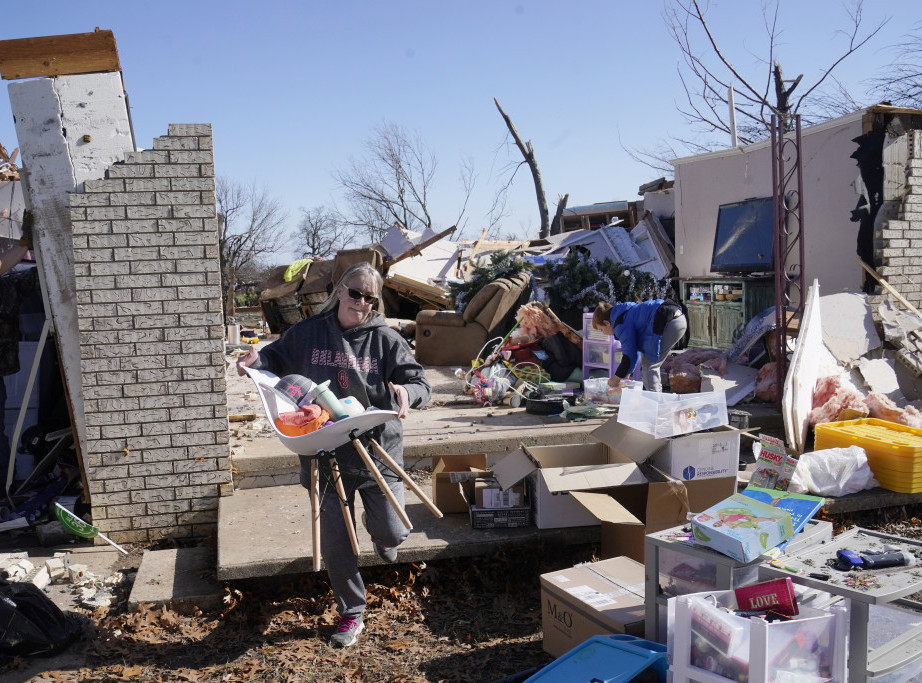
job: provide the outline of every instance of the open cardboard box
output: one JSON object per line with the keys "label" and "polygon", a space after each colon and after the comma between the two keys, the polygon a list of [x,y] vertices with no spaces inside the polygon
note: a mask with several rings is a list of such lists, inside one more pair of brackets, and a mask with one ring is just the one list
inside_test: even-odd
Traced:
{"label": "open cardboard box", "polygon": [[705,431],[664,439],[664,446],[653,455],[652,462],[658,469],[673,477],[685,480],[733,476],[738,472],[740,449],[740,439],[742,430],[729,426],[721,426],[709,431]]}
{"label": "open cardboard box", "polygon": [[663,445],[663,441],[611,419],[589,435],[599,443],[536,447],[520,447],[493,466],[493,474],[503,488],[510,487],[525,479],[531,488],[535,524],[539,529],[601,524],[602,554],[604,558],[624,555],[643,563],[644,535],[685,523],[689,512],[699,512],[736,492],[736,476],[687,481],[679,481],[643,463]]}
{"label": "open cardboard box", "polygon": [[472,481],[479,476],[487,475],[486,454],[482,453],[477,454],[433,455],[432,502],[444,513],[469,513],[469,505],[460,487],[461,480],[466,479]]}

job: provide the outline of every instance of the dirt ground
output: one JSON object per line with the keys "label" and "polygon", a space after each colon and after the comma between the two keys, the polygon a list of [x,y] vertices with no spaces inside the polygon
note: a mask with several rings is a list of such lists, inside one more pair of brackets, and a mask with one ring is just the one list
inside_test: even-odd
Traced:
{"label": "dirt ground", "polygon": [[[331,591],[323,573],[227,583],[222,608],[206,612],[191,604],[127,611],[127,599],[143,548],[133,547],[129,556],[119,556],[116,568],[122,570],[122,581],[114,587],[110,606],[91,608],[81,605],[72,589],[58,587],[52,592],[56,603],[81,622],[80,636],[58,655],[0,660],[0,681],[255,681],[382,682],[405,683],[522,680],[519,674],[552,661],[542,650],[539,575],[600,557],[598,545],[563,546],[540,543],[480,557],[363,568],[369,599],[365,630],[354,647],[339,651],[326,644],[336,618]],[[833,519],[838,530],[859,525],[911,538],[922,538],[922,506],[883,509]],[[230,365],[227,373],[230,415],[259,412],[258,399],[246,379],[237,378]],[[437,400],[450,401],[457,392],[457,382],[445,368],[432,376]],[[232,422],[241,443],[250,438],[261,438],[258,427],[248,434]]]}

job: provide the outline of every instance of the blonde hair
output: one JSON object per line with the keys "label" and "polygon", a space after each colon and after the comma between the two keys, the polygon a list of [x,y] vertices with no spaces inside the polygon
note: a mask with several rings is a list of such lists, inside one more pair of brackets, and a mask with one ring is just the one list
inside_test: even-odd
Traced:
{"label": "blonde hair", "polygon": [[[344,272],[335,285],[330,295],[324,303],[320,311],[322,313],[330,310],[336,307],[339,302],[339,294],[342,286],[346,284],[351,278],[357,274],[361,274],[362,278],[371,279],[374,283],[376,292],[376,296],[380,299],[383,283],[383,278],[370,262],[362,261],[352,265]],[[372,309],[372,315],[376,314],[378,310]]]}
{"label": "blonde hair", "polygon": [[610,323],[610,314],[613,307],[611,303],[604,301],[598,303],[593,313],[592,324],[594,328],[599,329],[606,323]]}

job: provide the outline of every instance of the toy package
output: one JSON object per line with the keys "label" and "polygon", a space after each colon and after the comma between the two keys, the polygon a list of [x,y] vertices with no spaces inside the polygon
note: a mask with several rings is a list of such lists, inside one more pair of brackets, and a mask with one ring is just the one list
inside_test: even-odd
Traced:
{"label": "toy package", "polygon": [[694,541],[743,562],[749,562],[794,535],[792,517],[788,511],[767,504],[741,494],[735,494],[692,518],[692,530]]}

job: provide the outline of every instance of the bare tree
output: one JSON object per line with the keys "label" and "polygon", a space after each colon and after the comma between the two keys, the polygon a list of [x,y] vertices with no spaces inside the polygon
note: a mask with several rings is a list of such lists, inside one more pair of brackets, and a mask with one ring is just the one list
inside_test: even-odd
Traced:
{"label": "bare tree", "polygon": [[894,46],[895,58],[892,63],[888,65],[886,73],[874,80],[873,91],[883,99],[889,100],[893,105],[918,108],[922,108],[922,21],[914,26],[914,33],[907,36],[904,42]]}
{"label": "bare tree", "polygon": [[504,111],[496,98],[494,98],[494,103],[501,115],[514,142],[523,156],[523,161],[517,164],[506,184],[507,188],[511,185],[517,171],[523,164],[528,166],[531,172],[534,183],[540,221],[539,238],[546,238],[550,233],[550,223],[549,214],[543,182],[532,145],[530,141],[523,141],[511,119]]}
{"label": "bare tree", "polygon": [[[780,36],[778,0],[763,7],[763,21],[768,40],[767,51],[762,57],[762,73],[747,74],[733,62],[712,30],[698,0],[672,0],[665,13],[666,23],[682,54],[683,63],[677,68],[687,104],[678,108],[688,121],[709,134],[717,132],[731,134],[729,100],[732,86],[739,141],[747,144],[767,136],[772,115],[778,116],[785,128],[789,127],[793,114],[800,114],[807,124],[822,120],[824,107],[818,113],[812,106],[812,102],[835,68],[877,34],[887,21],[881,22],[869,31],[862,32],[863,0],[857,0],[848,12],[850,21],[849,29],[839,32],[847,38],[839,56],[823,69],[815,81],[801,88],[798,96],[794,92],[801,84],[803,73],[792,79],[785,78],[780,62],[775,58]],[[695,147],[687,140],[681,140],[685,145]]]}
{"label": "bare tree", "polygon": [[[383,123],[366,142],[366,159],[352,160],[348,169],[334,172],[334,176],[345,191],[346,200],[350,208],[350,214],[345,220],[348,225],[365,232],[371,242],[377,242],[396,223],[406,229],[419,232],[436,227],[429,204],[437,166],[436,157],[418,136],[410,134],[396,124]],[[462,168],[463,197],[459,214],[451,224],[461,224],[473,186],[473,169],[468,166]]]}
{"label": "bare tree", "polygon": [[350,232],[339,215],[321,206],[308,210],[300,207],[301,215],[294,237],[302,247],[304,257],[323,258],[331,258],[349,242]]}
{"label": "bare tree", "polygon": [[258,261],[272,255],[284,246],[286,238],[283,228],[287,217],[278,200],[272,197],[266,188],[257,186],[253,183],[245,185],[225,177],[218,177],[216,181],[216,198],[219,217],[219,242],[222,284],[222,289],[225,293],[224,318],[233,314],[234,287],[237,281],[237,273],[249,266],[258,267]]}

